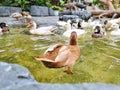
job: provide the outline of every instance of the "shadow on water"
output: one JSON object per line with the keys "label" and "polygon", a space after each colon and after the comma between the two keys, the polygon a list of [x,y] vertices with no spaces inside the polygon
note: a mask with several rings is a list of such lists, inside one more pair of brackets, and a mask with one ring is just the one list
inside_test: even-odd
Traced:
{"label": "shadow on water", "polygon": [[[42,55],[47,48],[51,45],[58,43],[66,43],[66,45],[69,41],[68,38],[63,37],[60,32],[60,34],[59,34],[47,36],[31,35],[27,33],[26,28],[11,28],[12,30],[13,31],[9,34],[5,34],[7,35],[0,36],[0,61],[2,61],[10,63],[16,63],[24,66],[28,68],[34,76],[36,80],[40,81],[38,82],[57,83],[72,83],[91,82],[103,82],[108,83],[119,84],[120,86],[120,54],[119,56],[120,50],[120,37],[111,36],[109,35],[103,38],[91,38],[91,33],[87,33],[79,38],[78,41],[78,43],[81,49],[81,55],[79,59],[75,65],[73,67],[74,74],[73,75],[69,75],[63,72],[66,68],[67,67],[56,69],[50,69],[45,67],[42,62],[38,61],[37,61],[33,58],[36,56]],[[23,32],[24,30],[24,34]]]}

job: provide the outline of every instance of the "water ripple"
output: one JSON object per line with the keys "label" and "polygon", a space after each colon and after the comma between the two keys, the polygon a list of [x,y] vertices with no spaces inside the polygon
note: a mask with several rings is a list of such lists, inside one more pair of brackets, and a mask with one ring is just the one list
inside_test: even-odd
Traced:
{"label": "water ripple", "polygon": [[0,50],[0,53],[6,51],[4,50]]}
{"label": "water ripple", "polygon": [[36,50],[46,49],[50,46],[39,45],[34,45],[35,48],[33,49]]}
{"label": "water ripple", "polygon": [[6,46],[12,46],[14,44],[10,42],[9,43],[8,42]]}
{"label": "water ripple", "polygon": [[117,63],[120,63],[120,59],[116,57],[108,55],[105,54],[105,56],[109,57],[115,60],[116,60]]}
{"label": "water ripple", "polygon": [[44,40],[51,41],[53,40],[49,37],[45,36],[44,37],[38,36],[40,37],[31,37],[31,40],[35,41],[40,40]]}
{"label": "water ripple", "polygon": [[24,51],[20,48],[15,48],[10,50],[12,51],[10,52],[20,52]]}

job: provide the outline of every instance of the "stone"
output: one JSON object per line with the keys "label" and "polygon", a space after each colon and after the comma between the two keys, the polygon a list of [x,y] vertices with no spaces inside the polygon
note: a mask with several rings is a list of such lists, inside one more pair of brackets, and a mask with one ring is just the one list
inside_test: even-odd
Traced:
{"label": "stone", "polygon": [[86,10],[82,10],[78,11],[72,14],[78,15],[79,17],[80,18],[84,20],[88,20],[92,15],[91,12],[90,12]]}
{"label": "stone", "polygon": [[70,11],[64,11],[59,13],[59,20],[63,20],[64,21],[69,20],[66,18],[73,18],[71,19],[75,18],[73,19],[77,18],[84,19],[82,20],[87,20],[92,16],[91,12],[90,12],[86,10],[79,10],[75,12],[76,11],[72,11],[68,10]]}
{"label": "stone", "polygon": [[17,12],[21,13],[22,11],[22,9],[18,7],[10,7],[10,14],[15,13],[13,12]]}
{"label": "stone", "polygon": [[25,23],[25,19],[24,18],[20,18],[19,22],[18,20],[17,22],[16,19],[11,17],[0,17],[0,22],[5,22],[8,26],[9,27],[25,27],[27,25]]}
{"label": "stone", "polygon": [[27,68],[26,70],[26,68],[16,64],[9,64],[2,62],[0,62],[0,89],[7,90],[5,89],[9,89],[13,87],[23,86],[23,85],[32,83],[36,82],[31,74],[28,70]]}
{"label": "stone", "polygon": [[0,16],[3,16],[1,17],[6,16],[10,16],[12,13],[17,12],[21,12],[22,11],[21,8],[17,7],[12,7],[4,6],[0,6]]}
{"label": "stone", "polygon": [[48,10],[49,16],[54,16],[54,10],[50,8]]}
{"label": "stone", "polygon": [[62,17],[63,21],[66,21],[70,19],[79,19],[79,16],[75,15],[63,15]]}
{"label": "stone", "polygon": [[31,5],[30,11],[32,16],[49,16],[48,7],[42,6],[37,6],[33,5],[32,7]]}

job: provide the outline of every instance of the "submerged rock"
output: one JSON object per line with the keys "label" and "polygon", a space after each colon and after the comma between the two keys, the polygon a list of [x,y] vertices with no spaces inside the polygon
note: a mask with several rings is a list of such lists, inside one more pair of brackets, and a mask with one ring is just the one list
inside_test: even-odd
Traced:
{"label": "submerged rock", "polygon": [[25,67],[15,64],[9,64],[4,62],[0,62],[0,90],[65,90],[69,89],[70,90],[120,90],[120,86],[115,85],[111,84],[97,83],[90,83],[74,84],[52,84],[38,83],[33,77],[29,71]]}

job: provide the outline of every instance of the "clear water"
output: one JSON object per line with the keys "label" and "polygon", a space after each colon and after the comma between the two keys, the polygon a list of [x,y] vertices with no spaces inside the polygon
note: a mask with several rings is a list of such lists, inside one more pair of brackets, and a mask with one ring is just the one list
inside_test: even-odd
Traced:
{"label": "clear water", "polygon": [[41,61],[37,61],[33,58],[36,56],[42,55],[47,48],[51,45],[58,43],[63,43],[67,44],[69,41],[69,39],[64,37],[61,35],[40,36],[38,35],[30,35],[25,33],[27,29],[25,28],[11,28],[11,33],[0,36],[0,61],[11,63],[15,63],[19,64],[28,68],[37,81],[41,82],[52,83],[73,83],[92,82],[103,82],[108,83],[119,84],[120,86],[120,37],[118,36],[111,36],[108,31],[107,33],[108,33],[106,37],[102,38],[91,38],[91,34],[89,30],[89,28],[87,28],[88,32],[84,35],[82,36],[78,39],[78,43],[81,49],[81,56],[73,67],[74,74],[72,75],[67,74],[63,72],[66,68],[66,67],[61,68],[57,69],[52,69],[45,67]]}

